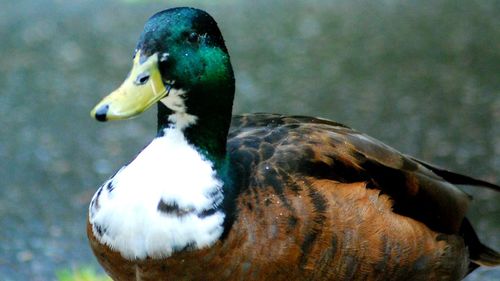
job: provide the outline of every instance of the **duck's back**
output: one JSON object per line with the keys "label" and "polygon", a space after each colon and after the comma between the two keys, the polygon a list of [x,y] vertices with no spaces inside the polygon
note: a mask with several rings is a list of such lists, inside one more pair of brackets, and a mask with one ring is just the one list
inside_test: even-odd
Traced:
{"label": "duck's back", "polygon": [[378,141],[341,124],[318,118],[269,114],[251,114],[234,117],[228,140],[228,151],[232,160],[231,166],[236,168],[235,172],[242,175],[235,178],[244,180],[234,185],[244,189],[254,189],[263,184],[272,186],[277,194],[294,189],[295,182],[288,177],[310,178],[311,184],[325,179],[337,183],[364,183],[368,189],[377,190],[390,197],[395,213],[407,216],[422,222],[434,230],[446,233],[456,233],[460,227],[471,198],[451,183],[428,168],[433,167],[405,155]]}
{"label": "duck's back", "polygon": [[[379,142],[340,124],[325,120],[307,117],[293,117],[265,114],[234,116],[228,142],[228,149],[234,174],[233,185],[239,187],[234,219],[228,238],[235,234],[241,242],[238,252],[254,256],[249,271],[267,271],[283,275],[283,280],[295,277],[304,280],[459,280],[468,272],[470,259],[463,238],[459,234],[469,200],[467,195],[420,163]],[[266,265],[259,269],[255,261],[261,261]]]}

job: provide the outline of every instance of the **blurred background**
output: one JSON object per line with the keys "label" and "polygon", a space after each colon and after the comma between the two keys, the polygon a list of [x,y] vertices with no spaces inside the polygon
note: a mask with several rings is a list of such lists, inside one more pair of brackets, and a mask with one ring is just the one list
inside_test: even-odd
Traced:
{"label": "blurred background", "polygon": [[[205,9],[217,20],[227,42],[236,74],[237,90],[234,112],[277,112],[320,116],[344,123],[381,140],[403,152],[448,168],[500,184],[500,2],[496,0],[432,0],[410,1],[383,0],[281,1],[253,0],[186,1],[18,0],[3,1],[0,13],[0,280],[56,280],[55,272],[62,269],[89,266],[99,268],[87,244],[85,229],[87,206],[93,193],[104,180],[141,150],[155,135],[155,109],[133,120],[115,123],[99,123],[90,118],[89,112],[98,100],[121,83],[131,66],[133,49],[145,22],[154,12],[174,6],[187,5]],[[475,199],[469,215],[483,242],[500,251],[500,196],[488,190],[464,187]],[[478,270],[466,280],[500,280],[500,268]]]}

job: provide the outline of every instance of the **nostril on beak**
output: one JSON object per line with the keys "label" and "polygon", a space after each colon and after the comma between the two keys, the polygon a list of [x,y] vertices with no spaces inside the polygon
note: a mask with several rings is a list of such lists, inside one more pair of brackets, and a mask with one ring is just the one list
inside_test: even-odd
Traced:
{"label": "nostril on beak", "polygon": [[95,115],[96,120],[103,122],[106,121],[106,117],[109,107],[109,105],[103,105],[96,110]]}

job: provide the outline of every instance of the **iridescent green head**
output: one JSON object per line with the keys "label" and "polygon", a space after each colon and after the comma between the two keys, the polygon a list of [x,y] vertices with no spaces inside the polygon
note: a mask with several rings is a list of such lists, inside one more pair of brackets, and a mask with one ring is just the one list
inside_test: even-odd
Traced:
{"label": "iridescent green head", "polygon": [[[147,22],[135,49],[133,67],[127,78],[120,87],[104,99],[92,110],[91,115],[100,121],[126,119],[137,115],[159,101],[166,107],[162,109],[166,116],[176,113],[185,113],[197,119],[201,119],[216,113],[230,116],[234,94],[234,78],[229,56],[223,38],[215,20],[206,12],[192,8],[175,8],[162,11],[152,16]],[[161,122],[169,120],[158,120]]]}

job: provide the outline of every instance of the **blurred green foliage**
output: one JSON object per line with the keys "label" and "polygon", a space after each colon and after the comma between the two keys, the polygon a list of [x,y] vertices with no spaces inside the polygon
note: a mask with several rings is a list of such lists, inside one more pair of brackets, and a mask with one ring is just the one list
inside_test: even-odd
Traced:
{"label": "blurred green foliage", "polygon": [[103,274],[99,274],[93,267],[80,267],[82,268],[72,269],[73,270],[67,269],[61,270],[55,273],[58,281],[112,281],[111,278]]}

